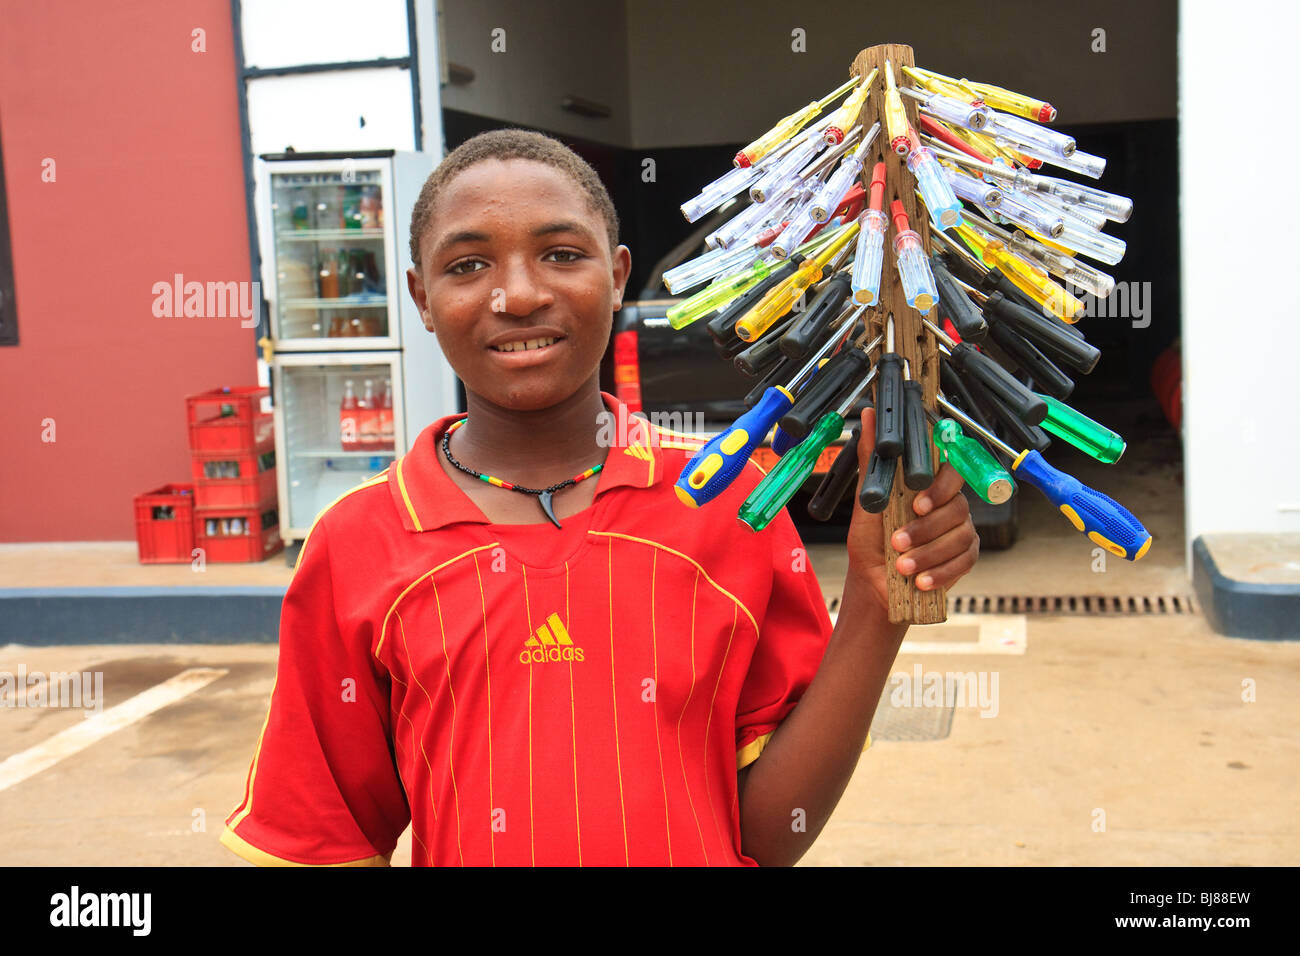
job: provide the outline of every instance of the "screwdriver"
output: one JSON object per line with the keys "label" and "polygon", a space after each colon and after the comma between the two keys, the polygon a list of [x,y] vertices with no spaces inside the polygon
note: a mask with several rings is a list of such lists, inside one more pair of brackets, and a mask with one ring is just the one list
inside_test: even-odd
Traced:
{"label": "screwdriver", "polygon": [[1078,531],[1085,533],[1090,540],[1116,555],[1134,561],[1144,556],[1151,544],[1152,537],[1135,517],[1119,503],[1052,466],[1037,451],[1030,449],[1018,451],[985,430],[940,395],[938,402],[941,408],[968,428],[981,433],[983,438],[1012,461],[1011,472],[1039,489],[1067,518]]}
{"label": "screwdriver", "polygon": [[953,229],[987,266],[997,266],[1006,278],[1048,313],[1072,324],[1077,321],[1085,307],[1082,302],[1050,279],[1045,271],[1034,267],[1009,251],[1001,241],[980,236],[965,222]]}
{"label": "screwdriver", "polygon": [[739,340],[744,347],[733,357],[734,364],[739,371],[752,377],[765,375],[770,368],[783,357],[780,347],[781,337],[789,331],[798,318],[798,313],[793,313],[773,326],[771,330],[751,345]]}
{"label": "screwdriver", "polygon": [[1032,343],[1013,329],[1003,323],[994,323],[990,328],[993,341],[1014,360],[1021,370],[1032,378],[1038,391],[1054,398],[1064,400],[1072,393],[1075,383]]}
{"label": "screwdriver", "polygon": [[843,105],[836,110],[823,134],[827,142],[832,145],[840,143],[845,137],[845,130],[851,129],[857,122],[862,106],[878,75],[878,69],[874,68],[846,99]]}
{"label": "screwdriver", "polygon": [[913,67],[903,66],[902,71],[907,78],[932,93],[938,93],[947,97],[976,106],[986,105],[978,93],[963,81],[958,81]]}
{"label": "screwdriver", "polygon": [[959,282],[948,270],[939,255],[933,255],[929,258],[938,293],[939,316],[950,320],[963,341],[980,342],[987,335],[988,326],[981,311],[970,301]]}
{"label": "screwdriver", "polygon": [[1057,110],[1049,103],[1009,90],[988,84],[964,80],[961,81],[967,84],[991,107],[1039,122],[1050,122],[1056,119]]}
{"label": "screwdriver", "polygon": [[863,157],[873,144],[880,131],[880,125],[878,121],[866,133],[852,155],[845,156],[840,165],[817,194],[817,198],[810,208],[812,219],[816,222],[824,222],[829,216],[843,201],[850,188],[857,182],[863,167]]}
{"label": "screwdriver", "polygon": [[[835,330],[818,348],[814,357],[815,364],[809,362],[789,386],[789,391],[796,392],[796,382],[802,381],[802,387],[805,391],[828,360],[822,357],[840,344],[856,337],[860,328],[865,334],[865,326],[859,325],[856,320],[866,306],[847,307],[845,313],[851,317],[846,323],[842,316],[834,321]],[[773,434],[769,447],[777,457],[781,457],[800,440],[782,428],[778,422]],[[830,401],[833,396],[811,398],[817,405],[809,409],[809,415],[815,418],[821,406]],[[868,352],[880,342],[882,338],[878,336],[867,348]],[[839,328],[848,329],[847,334],[841,335]],[[797,402],[802,395],[801,391],[796,397]],[[806,428],[800,436],[806,435]]]}
{"label": "screwdriver", "polygon": [[770,274],[777,265],[764,259],[760,259],[738,273],[721,278],[694,295],[670,307],[666,313],[670,326],[677,331],[686,327],[704,315],[717,310],[755,286],[759,282]]}
{"label": "screwdriver", "polygon": [[980,131],[986,126],[990,112],[987,108],[915,87],[905,87],[900,91],[920,101],[920,109],[947,123],[955,125],[969,131]]}
{"label": "screwdriver", "polygon": [[918,124],[925,134],[921,138],[923,143],[935,150],[937,156],[940,149],[948,149],[968,155],[976,160],[988,163],[991,158],[957,136],[953,130],[927,114],[921,113],[918,117]]}
{"label": "screwdriver", "polygon": [[[681,501],[692,508],[709,502],[725,489],[741,471],[755,448],[770,431],[774,422],[791,407],[800,380],[816,369],[820,360],[839,340],[833,335],[786,385],[769,384],[764,389],[759,400],[730,426],[696,451],[683,470],[676,484],[676,494]],[[856,314],[845,321],[851,335]],[[784,358],[778,366],[782,371],[788,367],[789,358]]]}
{"label": "screwdriver", "polygon": [[[946,247],[940,255],[942,262],[952,275],[969,285],[988,293],[1000,292],[1007,298],[1035,312],[1043,312],[1041,305],[1009,280],[997,266],[990,266],[974,257],[966,247],[949,236],[948,232],[937,230],[931,234]],[[1082,332],[1067,323],[1062,323],[1069,334],[1082,338]],[[1052,313],[1044,313],[1049,318],[1056,320]]]}
{"label": "screwdriver", "polygon": [[858,496],[859,505],[868,513],[881,513],[887,505],[892,489],[898,461],[898,457],[887,457],[880,454],[879,449],[873,449],[868,459],[867,473],[863,475]]}
{"label": "screwdriver", "polygon": [[1131,199],[1081,184],[1048,176],[1034,174],[1027,171],[981,161],[964,153],[935,148],[937,156],[1009,183],[1016,190],[1048,194],[1068,205],[1080,206],[1100,213],[1108,219],[1124,223],[1130,218],[1133,206]]}
{"label": "screwdriver", "polygon": [[816,115],[832,102],[858,85],[858,77],[853,77],[824,97],[783,118],[768,131],[745,147],[734,157],[733,162],[736,167],[747,167],[756,162],[782,142],[800,130]]}
{"label": "screwdriver", "polygon": [[806,356],[813,342],[818,340],[831,323],[842,315],[844,303],[849,294],[851,281],[848,271],[838,271],[823,283],[818,294],[787,331],[778,339],[781,353],[800,359]]}
{"label": "screwdriver", "polygon": [[942,170],[954,193],[957,197],[991,210],[996,210],[1002,200],[1002,192],[999,188],[973,176],[955,167],[947,167]]}
{"label": "screwdriver", "polygon": [[849,244],[856,234],[858,225],[854,222],[844,227],[836,239],[815,257],[806,259],[786,282],[770,291],[752,310],[736,323],[735,332],[742,339],[748,342],[755,340],[779,318],[786,314],[804,294],[808,288],[821,278],[832,259],[838,260],[841,255],[847,255],[850,250]]}
{"label": "screwdriver", "polygon": [[808,515],[818,521],[827,521],[832,516],[849,487],[855,482],[858,472],[858,445],[861,429],[860,425],[855,425],[849,439],[841,449],[807,506]]}
{"label": "screwdriver", "polygon": [[887,134],[890,140],[890,147],[900,156],[906,155],[910,147],[908,136],[909,125],[903,103],[896,82],[891,62],[888,58],[885,63],[885,91],[883,104]]}
{"label": "screwdriver", "polygon": [[875,378],[876,371],[874,367],[849,393],[836,409],[828,412],[817,421],[805,439],[781,457],[778,463],[753,490],[739,509],[738,518],[756,532],[763,530],[799,489],[812,472],[822,451],[842,434],[845,421],[844,416]]}
{"label": "screwdriver", "polygon": [[1029,425],[1036,425],[1047,415],[1046,403],[990,358],[977,350],[967,342],[956,342],[928,319],[922,319],[922,324],[934,334],[955,370],[969,376],[987,388],[992,395],[1002,400],[1019,420]]}
{"label": "screwdriver", "polygon": [[1077,152],[1075,139],[1061,132],[1044,127],[1032,121],[1012,114],[989,109],[986,124],[983,130],[985,134],[1010,141],[1021,151],[1031,148],[1068,161]]}
{"label": "screwdriver", "polygon": [[763,279],[730,303],[715,316],[708,321],[707,328],[714,341],[720,344],[728,344],[737,338],[734,328],[737,321],[758,303],[771,290],[791,276],[804,260],[816,250],[823,248],[824,240],[820,236],[808,242],[773,270]]}
{"label": "screwdriver", "polygon": [[923,202],[933,221],[940,229],[956,225],[960,220],[962,205],[955,195],[949,181],[941,170],[933,152],[929,148],[921,146],[913,133],[912,147],[906,162],[907,167],[913,174]]}
{"label": "screwdriver", "polygon": [[[869,363],[869,354],[883,339],[878,334],[873,341],[864,348],[859,344],[839,352],[809,380],[805,388],[800,391],[791,408],[782,415],[778,423],[781,430],[794,440],[801,441],[808,435],[814,424],[841,393],[864,374]],[[865,338],[865,330],[859,338]]]}
{"label": "screwdriver", "polygon": [[1016,487],[1010,475],[990,453],[975,440],[963,434],[960,425],[951,418],[940,419],[936,413],[929,412],[935,418],[934,441],[938,449],[940,461],[949,464],[958,472],[969,487],[984,501],[993,505],[1001,504],[1010,499]]}
{"label": "screwdriver", "polygon": [[[1009,326],[1022,335],[1030,339],[1054,361],[1062,361],[1084,374],[1092,373],[1100,357],[1100,350],[1089,344],[1080,336],[1074,334],[1076,330],[1008,298],[1000,292],[985,294],[973,289],[968,290],[981,306],[985,315]],[[961,280],[953,279],[959,287],[964,285]]]}
{"label": "screwdriver", "polygon": [[1099,461],[1110,464],[1118,461],[1127,445],[1119,434],[1084,415],[1068,405],[1049,396],[1042,396],[1050,411],[1040,426],[1046,431],[1055,435]]}
{"label": "screwdriver", "polygon": [[1049,149],[1041,149],[1036,146],[1015,143],[1015,148],[1030,158],[1081,174],[1093,179],[1099,179],[1104,173],[1107,161],[1102,157],[1087,153],[1076,148],[1067,159]]}
{"label": "screwdriver", "polygon": [[1041,427],[1027,424],[1003,401],[978,380],[968,377],[964,381],[968,391],[982,407],[990,413],[991,420],[998,421],[1008,434],[1008,440],[1021,447],[1030,448],[1041,452],[1047,450],[1051,444],[1051,439]]}
{"label": "screwdriver", "polygon": [[963,78],[959,80],[924,68],[914,68],[916,72],[926,77],[936,79],[951,85],[964,87],[972,91],[993,108],[1006,111],[1039,122],[1051,122],[1056,118],[1057,112],[1050,104],[1019,93],[989,84],[973,81]]}
{"label": "screwdriver", "polygon": [[861,216],[852,277],[853,301],[868,305],[878,300],[884,255],[884,242],[888,221],[882,209],[886,172],[886,164],[882,161],[874,166],[870,188],[869,207]]}
{"label": "screwdriver", "polygon": [[1063,247],[1045,244],[1019,229],[1009,232],[968,211],[964,218],[977,224],[980,229],[1002,240],[1015,252],[1037,263],[1049,272],[1101,298],[1106,298],[1113,292],[1115,285],[1113,277],[1073,258],[1073,250],[1060,251]]}
{"label": "screwdriver", "polygon": [[891,212],[896,234],[894,245],[897,266],[906,300],[909,305],[924,315],[931,309],[938,296],[933,277],[918,234],[910,229],[907,214],[901,200],[895,199],[891,204]]}
{"label": "screwdriver", "polygon": [[918,492],[930,486],[934,477],[930,435],[927,425],[926,409],[922,384],[913,379],[909,362],[904,359],[903,366],[904,380],[902,386],[903,394],[904,444],[903,462],[905,487]]}
{"label": "screwdriver", "polygon": [[878,376],[875,395],[876,422],[875,449],[882,458],[897,458],[904,447],[903,398],[903,359],[894,349],[894,318],[890,313],[885,324],[885,344],[877,363]]}

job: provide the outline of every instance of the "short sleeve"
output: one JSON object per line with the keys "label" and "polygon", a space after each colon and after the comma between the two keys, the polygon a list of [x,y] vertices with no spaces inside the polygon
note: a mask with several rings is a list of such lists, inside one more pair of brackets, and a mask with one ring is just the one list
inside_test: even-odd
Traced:
{"label": "short sleeve", "polygon": [[737,767],[742,769],[758,757],[771,734],[794,707],[811,682],[824,654],[833,628],[820,587],[803,544],[787,511],[783,509],[761,534],[770,535],[772,583],[769,599],[759,624],[759,637],[738,701],[736,728]]}
{"label": "short sleeve", "polygon": [[341,633],[337,620],[328,536],[322,519],[310,533],[282,605],[277,674],[267,715],[247,779],[244,799],[227,819],[220,841],[239,856],[262,865],[386,865],[398,838],[411,818],[392,752],[389,678],[372,654],[367,636]]}

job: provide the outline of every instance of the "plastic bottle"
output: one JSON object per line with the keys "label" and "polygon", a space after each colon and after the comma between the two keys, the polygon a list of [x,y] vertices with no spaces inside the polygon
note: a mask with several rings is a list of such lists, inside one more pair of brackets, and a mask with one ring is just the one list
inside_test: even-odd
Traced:
{"label": "plastic bottle", "polygon": [[380,448],[384,450],[395,450],[395,439],[393,419],[392,390],[391,379],[385,379],[379,409]]}
{"label": "plastic bottle", "polygon": [[374,390],[374,384],[372,380],[365,380],[363,396],[360,402],[358,418],[359,422],[359,430],[360,450],[367,451],[378,450],[381,446],[380,427],[378,402]]}
{"label": "plastic bottle", "polygon": [[341,447],[343,451],[357,451],[361,449],[360,440],[360,409],[352,381],[348,379],[345,383],[344,395],[340,407],[340,433]]}

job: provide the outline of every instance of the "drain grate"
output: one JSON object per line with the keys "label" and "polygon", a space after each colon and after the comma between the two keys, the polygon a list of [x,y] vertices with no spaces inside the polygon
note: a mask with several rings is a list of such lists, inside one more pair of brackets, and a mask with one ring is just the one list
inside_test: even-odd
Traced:
{"label": "drain grate", "polygon": [[915,742],[941,740],[950,735],[956,704],[939,706],[894,706],[891,702],[891,690],[887,684],[873,718],[870,733],[873,741]]}
{"label": "drain grate", "polygon": [[986,614],[1110,615],[1144,615],[1197,614],[1200,610],[1191,594],[1159,594],[1151,595],[960,595],[949,598],[949,613]]}

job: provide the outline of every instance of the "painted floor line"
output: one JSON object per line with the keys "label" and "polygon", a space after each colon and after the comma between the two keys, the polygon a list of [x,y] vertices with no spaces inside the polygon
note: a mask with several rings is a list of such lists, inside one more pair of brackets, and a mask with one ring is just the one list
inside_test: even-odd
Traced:
{"label": "painted floor line", "polygon": [[57,733],[43,742],[0,761],[0,792],[31,777],[136,721],[191,694],[228,673],[226,669],[208,668],[191,668],[114,706]]}
{"label": "painted floor line", "polygon": [[[927,641],[903,640],[898,654],[980,655],[991,654],[1024,655],[1027,647],[1027,627],[1026,616],[1022,614],[964,614],[954,613],[942,624],[920,626],[908,632],[924,636],[949,627],[978,628],[979,636],[977,641]],[[838,614],[831,612],[832,623],[836,620]]]}

